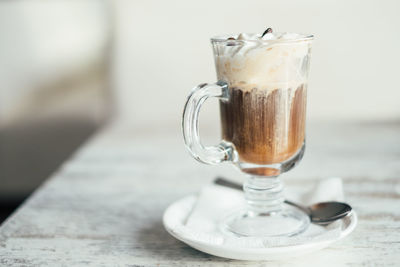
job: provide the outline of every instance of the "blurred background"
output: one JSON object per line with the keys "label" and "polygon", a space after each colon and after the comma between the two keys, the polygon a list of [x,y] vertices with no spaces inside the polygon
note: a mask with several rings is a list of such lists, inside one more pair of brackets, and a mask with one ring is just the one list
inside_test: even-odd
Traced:
{"label": "blurred background", "polygon": [[[394,0],[379,1],[311,0],[294,1],[282,0],[244,1],[194,1],[172,0],[168,1],[88,0],[2,0],[0,6],[0,222],[49,176],[82,144],[105,124],[115,121],[127,124],[142,132],[169,132],[181,139],[180,120],[185,99],[191,88],[200,83],[215,81],[216,77],[209,38],[222,33],[261,32],[270,26],[276,31],[286,31],[315,34],[316,38],[313,49],[308,104],[308,121],[352,121],[397,122],[400,118],[400,91],[397,75],[400,58],[400,36],[398,32],[400,3]],[[201,129],[206,131],[218,128],[218,106],[211,100],[202,111]]]}

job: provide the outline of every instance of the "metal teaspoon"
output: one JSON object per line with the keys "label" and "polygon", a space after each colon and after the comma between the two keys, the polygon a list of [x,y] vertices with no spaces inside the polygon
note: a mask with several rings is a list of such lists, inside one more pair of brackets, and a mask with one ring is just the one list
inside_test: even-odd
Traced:
{"label": "metal teaspoon", "polygon": [[[298,204],[288,200],[283,201],[289,205],[294,206],[306,213],[310,217],[310,221],[315,224],[325,225],[349,215],[352,210],[351,206],[345,203],[333,201],[327,202],[322,202],[314,204],[308,207]],[[214,183],[223,186],[239,190],[242,190],[242,185],[237,183],[233,182],[221,177],[217,177],[214,181]]]}

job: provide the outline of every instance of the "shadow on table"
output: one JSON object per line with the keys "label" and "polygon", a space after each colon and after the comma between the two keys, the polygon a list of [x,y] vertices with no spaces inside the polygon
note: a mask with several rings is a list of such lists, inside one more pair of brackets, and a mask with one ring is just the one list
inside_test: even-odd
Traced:
{"label": "shadow on table", "polygon": [[194,249],[171,236],[164,228],[161,218],[153,222],[140,230],[137,237],[137,244],[139,244],[145,256],[152,258],[156,261],[170,261],[170,262],[183,260],[190,261],[203,261],[226,262],[232,261],[231,260],[218,257],[207,254]]}

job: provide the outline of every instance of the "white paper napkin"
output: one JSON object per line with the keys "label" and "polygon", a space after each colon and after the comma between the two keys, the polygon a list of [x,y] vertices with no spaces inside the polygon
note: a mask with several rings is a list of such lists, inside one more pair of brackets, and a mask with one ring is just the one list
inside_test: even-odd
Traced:
{"label": "white paper napkin", "polygon": [[[294,245],[317,241],[322,241],[326,239],[339,238],[341,230],[341,220],[337,221],[325,227],[313,224],[303,233],[294,237],[252,238],[246,237],[242,238],[227,235],[222,233],[219,228],[220,222],[231,212],[245,207],[244,195],[241,191],[213,184],[204,187],[200,192],[196,202],[188,216],[185,224],[173,230],[186,238],[202,242],[211,243],[217,245],[222,245],[247,248],[259,248]],[[318,202],[327,201],[343,201],[344,198],[341,178],[336,177],[320,179],[309,192],[305,194],[299,194],[289,188],[285,191],[285,198],[307,205]]]}

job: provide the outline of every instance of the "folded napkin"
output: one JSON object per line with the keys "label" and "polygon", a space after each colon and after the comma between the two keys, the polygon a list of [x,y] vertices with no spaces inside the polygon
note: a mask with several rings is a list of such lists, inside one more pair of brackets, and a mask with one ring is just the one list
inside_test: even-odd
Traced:
{"label": "folded napkin", "polygon": [[[184,224],[173,230],[178,232],[187,239],[219,245],[250,248],[259,248],[296,245],[311,242],[335,239],[339,237],[341,230],[341,219],[326,226],[321,226],[313,224],[303,233],[293,237],[236,237],[222,233],[219,228],[220,222],[229,214],[237,210],[245,207],[244,195],[241,191],[213,184],[204,187],[200,192],[197,199]],[[336,177],[320,179],[309,192],[302,194],[288,188],[284,192],[285,198],[307,205],[318,202],[327,201],[343,201],[344,198],[341,178]]]}

